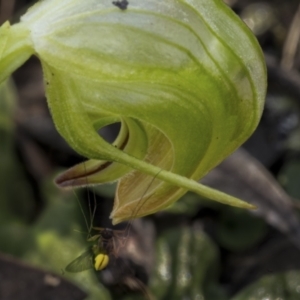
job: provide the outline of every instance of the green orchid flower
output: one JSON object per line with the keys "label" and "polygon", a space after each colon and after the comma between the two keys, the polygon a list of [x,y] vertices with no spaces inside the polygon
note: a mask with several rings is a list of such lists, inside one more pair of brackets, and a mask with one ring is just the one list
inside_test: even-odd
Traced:
{"label": "green orchid flower", "polygon": [[[6,22],[0,29],[0,83],[33,54],[38,56],[43,68],[47,100],[57,129],[67,142],[79,153],[91,159],[72,168],[57,178],[56,183],[62,187],[70,187],[119,181],[112,215],[114,224],[124,220],[153,213],[165,208],[176,201],[189,190],[193,191],[204,197],[230,205],[246,208],[254,208],[249,204],[196,182],[244,142],[256,128],[262,113],[266,89],[266,72],[262,52],[254,36],[238,17],[220,0],[130,0],[127,6],[110,0],[43,0],[34,5],[21,19],[20,23],[11,26]],[[121,129],[114,143],[107,143],[98,133],[101,128],[114,123],[121,123]]]}

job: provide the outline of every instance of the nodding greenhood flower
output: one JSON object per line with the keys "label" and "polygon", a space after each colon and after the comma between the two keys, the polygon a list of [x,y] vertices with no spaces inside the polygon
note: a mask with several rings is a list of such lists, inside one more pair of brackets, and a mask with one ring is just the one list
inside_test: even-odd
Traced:
{"label": "nodding greenhood flower", "polygon": [[[262,52],[254,36],[236,15],[220,0],[129,0],[129,5],[114,5],[111,0],[44,0],[37,3],[21,18],[21,22],[12,26],[5,22],[0,29],[0,82],[6,78],[31,55],[38,55],[43,68],[47,99],[57,129],[67,142],[78,152],[91,159],[72,168],[57,178],[57,184],[63,187],[71,187],[119,180],[112,216],[114,224],[124,220],[157,212],[173,203],[189,190],[207,198],[238,207],[253,208],[250,204],[202,185],[196,182],[243,143],[254,132],[262,113],[266,87],[266,73]],[[121,123],[121,129],[114,143],[109,145],[98,133],[100,128],[117,122]]]}

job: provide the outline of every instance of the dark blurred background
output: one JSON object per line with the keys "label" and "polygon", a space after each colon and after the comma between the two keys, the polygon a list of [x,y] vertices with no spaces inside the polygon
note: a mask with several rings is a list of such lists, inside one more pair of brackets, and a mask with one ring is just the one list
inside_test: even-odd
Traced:
{"label": "dark blurred background", "polygon": [[[0,88],[0,299],[147,299],[244,300],[300,300],[300,224],[298,211],[300,207],[300,43],[300,0],[271,0],[265,1],[243,0],[227,0],[228,5],[247,23],[257,37],[264,51],[268,72],[268,91],[264,113],[258,129],[245,145],[203,179],[204,183],[242,198],[258,206],[255,212],[244,211],[202,199],[190,193],[167,210],[130,224],[127,244],[113,260],[106,270],[99,272],[87,271],[71,274],[65,272],[63,268],[87,249],[87,228],[85,220],[90,223],[89,203],[96,206],[96,215],[93,221],[99,226],[112,228],[108,217],[113,203],[114,185],[71,191],[60,191],[53,183],[54,177],[66,168],[84,160],[68,146],[55,130],[47,107],[40,64],[34,56],[15,72],[9,84]],[[19,18],[34,1],[24,0],[0,0],[0,25],[6,20],[17,22]],[[110,126],[100,132],[106,139],[111,140],[116,136],[116,127]]]}

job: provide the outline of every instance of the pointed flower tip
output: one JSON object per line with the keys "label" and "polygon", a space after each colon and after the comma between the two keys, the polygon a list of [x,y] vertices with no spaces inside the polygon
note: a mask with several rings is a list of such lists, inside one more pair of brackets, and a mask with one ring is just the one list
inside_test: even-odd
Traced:
{"label": "pointed flower tip", "polygon": [[59,187],[59,188],[66,189],[72,189],[70,188],[74,187],[73,184],[73,180],[69,180],[63,175],[65,175],[64,173],[60,175],[55,178],[54,181],[55,185]]}
{"label": "pointed flower tip", "polygon": [[[235,207],[239,208],[253,210],[257,209],[257,206],[254,205],[247,202],[241,200],[239,199],[242,203],[243,202],[243,204],[242,205],[238,205]],[[235,206],[234,204],[233,206]]]}
{"label": "pointed flower tip", "polygon": [[88,174],[86,170],[83,170],[81,164],[79,164],[65,171],[60,174],[54,179],[54,183],[60,188],[65,189],[69,189],[79,187],[87,186],[88,182],[87,178],[89,174]]}

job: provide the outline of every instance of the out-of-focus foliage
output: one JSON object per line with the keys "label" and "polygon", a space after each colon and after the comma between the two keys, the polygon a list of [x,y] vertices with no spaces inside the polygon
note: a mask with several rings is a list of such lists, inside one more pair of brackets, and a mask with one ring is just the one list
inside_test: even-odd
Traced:
{"label": "out-of-focus foliage", "polygon": [[300,159],[292,159],[292,160],[285,164],[284,168],[282,169],[280,173],[279,178],[287,191],[291,196],[297,199],[300,199],[300,186],[299,182],[300,174]]}
{"label": "out-of-focus foliage", "polygon": [[272,300],[298,300],[300,297],[300,271],[290,271],[290,272],[274,274],[265,276],[253,284],[246,288],[240,293],[231,300],[261,300],[265,299]]}
{"label": "out-of-focus foliage", "polygon": [[248,249],[252,246],[255,245],[265,237],[267,230],[266,223],[262,219],[253,217],[248,213],[239,210],[233,209],[222,209],[220,213],[218,226],[216,232],[216,237],[219,244],[226,249],[232,251],[242,251]]}
{"label": "out-of-focus foliage", "polygon": [[9,221],[14,221],[17,223],[21,221],[27,221],[30,217],[33,205],[31,200],[32,198],[32,191],[26,182],[26,178],[23,170],[16,162],[16,155],[14,145],[14,132],[13,111],[15,106],[16,98],[15,89],[12,82],[8,81],[0,84],[0,139],[1,143],[0,152],[0,214],[0,224],[5,224]]}
{"label": "out-of-focus foliage", "polygon": [[191,299],[200,299],[207,296],[210,299],[218,299],[214,297],[222,292],[218,290],[216,282],[219,257],[218,252],[214,244],[200,228],[180,227],[182,228],[171,229],[160,235],[157,241],[156,262],[156,269],[150,286],[155,293],[158,299],[172,299],[176,300],[188,298]]}

